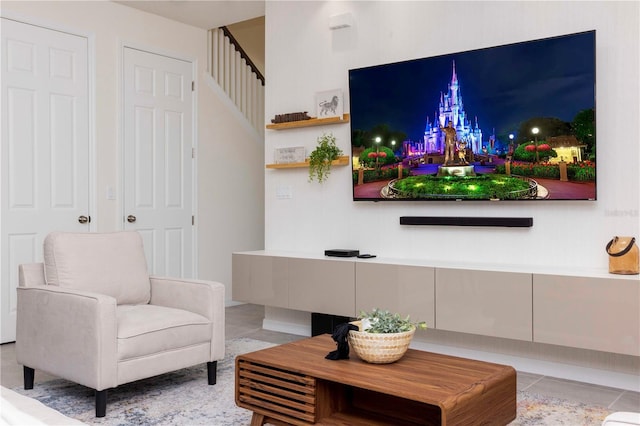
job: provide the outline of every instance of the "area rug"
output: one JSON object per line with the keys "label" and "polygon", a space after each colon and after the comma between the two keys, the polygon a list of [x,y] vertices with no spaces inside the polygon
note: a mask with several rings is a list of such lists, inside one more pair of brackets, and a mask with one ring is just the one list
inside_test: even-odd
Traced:
{"label": "area rug", "polygon": [[[95,418],[94,394],[93,390],[62,379],[58,379],[38,384],[31,390],[13,389],[22,394],[34,398],[66,415],[91,425],[181,425],[238,426],[249,425],[252,413],[235,405],[234,380],[234,360],[237,355],[273,346],[271,343],[245,338],[227,340],[225,360],[218,362],[217,385],[207,386],[206,365],[189,368],[120,386],[108,393],[107,415],[103,418]],[[516,426],[560,425],[575,426],[598,426],[611,411],[605,408],[518,391],[517,400],[517,419],[510,424]]]}
{"label": "area rug", "polygon": [[588,405],[587,404],[539,395],[522,391],[517,393],[517,418],[509,425],[514,426],[535,426],[539,425],[552,426],[600,426],[607,415],[614,412],[604,407]]}

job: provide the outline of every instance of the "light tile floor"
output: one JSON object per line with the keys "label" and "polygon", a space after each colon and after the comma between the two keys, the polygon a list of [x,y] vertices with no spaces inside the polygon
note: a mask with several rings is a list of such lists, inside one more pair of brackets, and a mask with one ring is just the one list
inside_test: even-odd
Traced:
{"label": "light tile floor", "polygon": [[[517,388],[528,392],[606,407],[613,411],[631,411],[640,412],[640,393],[585,383],[565,380],[551,377],[521,372],[517,374]],[[303,338],[299,336],[265,330],[261,327],[265,309],[261,306],[246,304],[226,308],[226,339],[246,337],[278,344],[285,343]],[[0,385],[11,388],[23,385],[22,368],[15,361],[15,347],[13,343],[0,345]],[[47,381],[55,377],[36,370],[35,379],[36,383]]]}

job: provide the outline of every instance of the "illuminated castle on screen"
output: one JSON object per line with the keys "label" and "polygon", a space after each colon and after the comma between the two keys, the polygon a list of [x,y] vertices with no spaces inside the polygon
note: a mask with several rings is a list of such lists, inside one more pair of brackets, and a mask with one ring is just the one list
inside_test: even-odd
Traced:
{"label": "illuminated castle on screen", "polygon": [[423,140],[424,144],[421,148],[425,151],[431,153],[435,152],[444,153],[445,143],[444,133],[440,127],[446,127],[449,121],[452,121],[457,133],[457,137],[459,141],[466,142],[466,149],[476,153],[481,153],[483,148],[482,137],[482,131],[478,126],[477,116],[475,119],[475,125],[472,127],[464,107],[461,94],[454,61],[451,82],[449,83],[447,93],[441,93],[438,111],[435,112],[433,122],[427,117]]}

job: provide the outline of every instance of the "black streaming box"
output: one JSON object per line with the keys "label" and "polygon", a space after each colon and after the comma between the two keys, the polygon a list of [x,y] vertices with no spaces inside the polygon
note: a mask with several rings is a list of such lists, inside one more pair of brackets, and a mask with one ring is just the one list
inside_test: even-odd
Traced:
{"label": "black streaming box", "polygon": [[325,256],[342,257],[355,257],[359,255],[359,250],[345,249],[329,249],[324,252]]}

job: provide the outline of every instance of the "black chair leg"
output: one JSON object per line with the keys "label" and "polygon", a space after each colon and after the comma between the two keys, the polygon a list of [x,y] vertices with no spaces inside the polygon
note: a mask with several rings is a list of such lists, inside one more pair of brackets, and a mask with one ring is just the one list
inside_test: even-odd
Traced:
{"label": "black chair leg", "polygon": [[96,417],[105,417],[106,413],[107,394],[107,390],[95,390],[95,403]]}
{"label": "black chair leg", "polygon": [[209,385],[214,385],[216,384],[217,374],[217,361],[212,361],[214,362],[207,362],[208,382]]}
{"label": "black chair leg", "polygon": [[24,389],[27,390],[33,389],[34,385],[34,373],[35,373],[34,369],[26,366],[23,366],[24,385]]}

